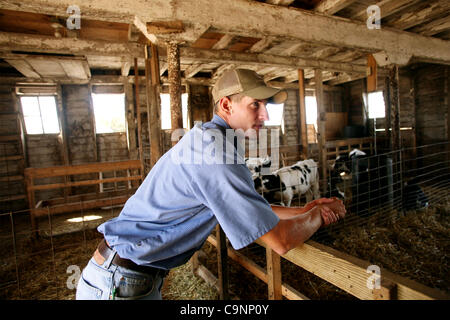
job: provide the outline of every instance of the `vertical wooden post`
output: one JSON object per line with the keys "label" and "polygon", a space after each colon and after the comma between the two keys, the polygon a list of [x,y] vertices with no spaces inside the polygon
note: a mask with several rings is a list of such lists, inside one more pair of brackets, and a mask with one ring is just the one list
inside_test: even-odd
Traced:
{"label": "vertical wooden post", "polygon": [[376,91],[377,87],[377,64],[375,59],[372,54],[369,54],[367,58],[367,65],[370,71],[370,73],[367,77],[367,93],[373,92]]}
{"label": "vertical wooden post", "polygon": [[127,78],[124,78],[123,83],[124,88],[126,105],[126,109],[127,133],[127,142],[129,157],[129,159],[138,159],[138,151],[136,139],[136,128],[134,112],[135,110],[134,101],[134,97],[132,85]]}
{"label": "vertical wooden post", "polygon": [[412,107],[413,111],[412,130],[412,151],[411,149],[413,159],[414,159],[412,163],[414,169],[417,168],[417,160],[416,162],[417,154],[417,119],[416,92],[416,71],[411,71],[413,72],[409,75],[410,79],[410,90]]}
{"label": "vertical wooden post", "polygon": [[150,166],[152,167],[162,155],[161,132],[161,125],[159,87],[160,83],[159,78],[159,66],[157,49],[153,44],[146,46],[146,57],[145,61],[146,81],[147,105],[147,113],[149,129],[150,147]]}
{"label": "vertical wooden post", "polygon": [[390,110],[391,114],[391,128],[392,150],[399,150],[401,146],[400,133],[400,129],[399,116],[400,108],[399,85],[399,70],[397,65],[394,65],[390,70],[389,76],[390,84],[390,96],[391,104],[390,102],[391,108]]}
{"label": "vertical wooden post", "polygon": [[388,146],[389,149],[392,150],[391,139],[391,129],[390,131],[391,125],[391,91],[389,77],[385,77],[385,103],[386,101],[385,110],[385,135],[387,140]]}
{"label": "vertical wooden post", "polygon": [[225,234],[219,224],[216,227],[217,250],[218,252],[218,270],[219,290],[220,300],[229,300],[228,283],[228,262],[227,249],[226,238]]}
{"label": "vertical wooden post", "polygon": [[302,152],[306,160],[309,157],[308,144],[307,126],[306,121],[306,112],[305,93],[305,89],[304,70],[299,68],[298,72],[299,92],[299,107],[298,111],[299,119],[299,128],[298,132],[299,138],[302,148]]}
{"label": "vertical wooden post", "polygon": [[[180,59],[180,53],[178,44],[175,42],[169,42],[167,45],[168,78],[169,86],[170,99],[171,119],[171,123],[172,131],[178,129],[183,128],[182,110],[181,89],[181,82]],[[177,141],[172,141],[172,145],[176,145]]]}
{"label": "vertical wooden post", "polygon": [[88,85],[88,92],[89,98],[88,96],[89,106],[88,105],[89,109],[90,122],[92,130],[93,136],[92,138],[94,146],[93,152],[94,162],[98,162],[98,155],[96,133],[95,119],[93,102],[92,97],[92,85],[90,82]]}
{"label": "vertical wooden post", "polygon": [[[67,141],[66,117],[65,108],[63,107],[62,88],[60,83],[58,83],[57,88],[57,103],[58,119],[60,127],[60,133],[59,140],[61,149],[61,153],[63,160],[63,165],[70,165],[68,144]],[[71,189],[66,188],[65,187],[63,191],[65,200],[66,202]],[[64,183],[67,183],[70,179],[70,177],[64,176]]]}
{"label": "vertical wooden post", "polygon": [[323,91],[322,74],[322,70],[318,69],[315,69],[315,84],[316,88],[315,93],[316,93],[317,109],[317,120],[318,130],[317,134],[318,136],[319,158],[322,175],[322,185],[321,189],[324,194],[326,192],[327,184],[327,155],[325,146],[326,142],[326,138],[325,134],[326,130],[325,126],[326,124],[326,111],[324,105]]}
{"label": "vertical wooden post", "polygon": [[142,139],[142,131],[141,114],[140,103],[139,90],[140,90],[138,62],[137,58],[134,58],[134,67],[135,81],[134,86],[135,84],[135,97],[137,124],[138,147],[139,153],[139,157],[141,164],[141,175],[145,175],[144,166],[143,150]]}
{"label": "vertical wooden post", "polygon": [[[450,68],[447,66],[444,72],[445,78],[445,85],[444,90],[446,94],[445,93],[444,99],[444,103],[447,107],[447,121],[446,125],[447,133],[447,141],[450,141],[450,78]],[[447,154],[447,164],[450,159],[450,144],[448,145]]]}
{"label": "vertical wooden post", "polygon": [[267,247],[266,250],[267,273],[268,279],[268,300],[282,300],[282,290],[281,267],[281,262],[280,256],[271,249],[272,248]]}

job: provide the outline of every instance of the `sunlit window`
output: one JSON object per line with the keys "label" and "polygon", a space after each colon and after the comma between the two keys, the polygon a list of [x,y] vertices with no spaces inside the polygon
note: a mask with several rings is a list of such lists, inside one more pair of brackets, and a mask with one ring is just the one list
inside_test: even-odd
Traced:
{"label": "sunlit window", "polygon": [[309,124],[313,124],[315,128],[316,126],[317,128],[317,102],[315,96],[307,96],[305,97],[306,115],[306,123]]}
{"label": "sunlit window", "polygon": [[372,92],[368,94],[368,103],[369,117],[370,119],[379,118],[385,118],[385,103],[383,93],[382,91],[378,91],[376,92]]}
{"label": "sunlit window", "polygon": [[284,104],[273,104],[267,103],[266,107],[268,114],[269,120],[264,122],[266,126],[278,126],[282,125],[284,106]]}
{"label": "sunlit window", "polygon": [[[161,129],[165,130],[169,130],[172,129],[171,126],[171,122],[170,99],[170,94],[160,94],[161,100]],[[188,127],[188,122],[187,124],[188,118],[187,109],[188,99],[188,95],[189,94],[185,93],[181,95],[182,101],[182,112],[183,124],[183,128],[187,129]]]}
{"label": "sunlit window", "polygon": [[27,134],[58,134],[60,130],[56,106],[55,96],[23,96],[20,98],[21,102],[23,115]]}
{"label": "sunlit window", "polygon": [[124,132],[126,131],[125,112],[125,94],[97,94],[93,93],[92,97],[95,119],[96,133],[103,133]]}

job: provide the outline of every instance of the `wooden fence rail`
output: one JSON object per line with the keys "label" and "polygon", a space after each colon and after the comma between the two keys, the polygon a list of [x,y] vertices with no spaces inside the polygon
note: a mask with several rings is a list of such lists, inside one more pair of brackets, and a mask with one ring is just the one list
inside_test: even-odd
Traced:
{"label": "wooden fence rail", "polygon": [[[266,248],[267,271],[265,270],[250,259],[228,246],[227,251],[229,257],[268,285],[268,299],[281,299],[283,295],[287,299],[303,300],[308,298],[281,280],[280,258],[285,259],[321,278],[360,299],[367,300],[450,300],[450,296],[442,291],[428,287],[417,282],[395,274],[380,267],[379,280],[374,283],[379,285],[372,290],[368,284],[370,279],[377,279],[371,271],[371,263],[310,240],[291,250],[286,254],[280,257],[261,241],[257,239],[256,243]],[[196,272],[199,263],[195,255],[193,262],[194,271],[201,276],[205,273],[205,268],[201,265],[203,273]],[[210,234],[207,241],[217,248],[217,238]],[[215,282],[210,279],[213,274],[209,273],[209,282]]]}

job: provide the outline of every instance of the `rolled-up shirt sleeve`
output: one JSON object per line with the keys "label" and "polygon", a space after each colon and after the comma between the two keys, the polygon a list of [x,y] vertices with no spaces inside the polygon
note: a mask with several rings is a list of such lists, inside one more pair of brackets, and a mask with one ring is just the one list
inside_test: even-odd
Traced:
{"label": "rolled-up shirt sleeve", "polygon": [[272,210],[268,202],[260,195],[255,190],[249,170],[243,164],[215,164],[204,167],[205,170],[197,171],[193,178],[192,184],[196,198],[210,208],[230,241],[234,249],[238,250],[248,245],[275,227],[279,221],[278,217]]}

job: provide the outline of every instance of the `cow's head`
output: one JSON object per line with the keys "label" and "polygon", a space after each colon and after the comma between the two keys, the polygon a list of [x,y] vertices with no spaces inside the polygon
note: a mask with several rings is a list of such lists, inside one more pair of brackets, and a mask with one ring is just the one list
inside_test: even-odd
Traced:
{"label": "cow's head", "polygon": [[332,178],[339,178],[343,180],[348,180],[352,179],[352,175],[351,170],[350,171],[349,167],[351,164],[349,157],[346,155],[340,155],[342,156],[338,156],[332,166],[332,172],[331,174]]}

